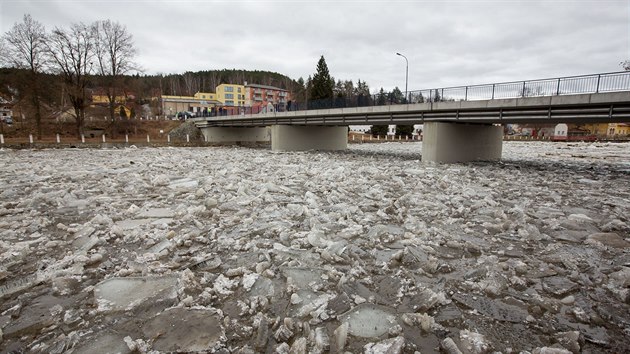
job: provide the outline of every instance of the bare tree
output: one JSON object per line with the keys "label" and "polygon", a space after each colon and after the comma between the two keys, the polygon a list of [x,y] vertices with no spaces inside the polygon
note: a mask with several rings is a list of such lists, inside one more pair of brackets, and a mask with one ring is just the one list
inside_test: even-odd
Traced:
{"label": "bare tree", "polygon": [[94,43],[94,51],[97,63],[97,73],[100,75],[101,85],[105,92],[108,102],[109,114],[112,126],[112,135],[114,134],[116,118],[115,116],[116,98],[122,92],[121,81],[122,76],[132,70],[137,69],[134,59],[137,52],[134,46],[133,37],[127,30],[125,26],[117,22],[113,22],[108,20],[94,22],[93,26],[95,40]]}
{"label": "bare tree", "polygon": [[191,72],[186,72],[183,76],[184,85],[186,92],[185,94],[191,96],[195,94],[193,93],[199,92],[199,77]]}
{"label": "bare tree", "polygon": [[37,130],[37,140],[41,139],[42,135],[40,92],[40,81],[39,74],[43,72],[46,61],[46,49],[45,45],[46,37],[45,27],[40,23],[32,19],[31,15],[25,14],[22,23],[15,23],[11,30],[7,31],[3,37],[4,47],[3,55],[0,57],[5,65],[28,70],[28,85],[31,102],[35,111],[35,118]]}
{"label": "bare tree", "polygon": [[54,70],[60,74],[65,85],[68,98],[73,107],[76,121],[76,132],[78,137],[81,137],[85,120],[85,109],[89,103],[87,96],[86,90],[88,83],[88,77],[91,73],[94,56],[94,30],[92,26],[88,26],[82,23],[76,23],[71,25],[69,29],[56,28],[52,33],[47,44],[48,53],[52,59],[52,66]]}
{"label": "bare tree", "polygon": [[630,60],[627,60],[620,62],[620,66],[626,71],[630,71]]}

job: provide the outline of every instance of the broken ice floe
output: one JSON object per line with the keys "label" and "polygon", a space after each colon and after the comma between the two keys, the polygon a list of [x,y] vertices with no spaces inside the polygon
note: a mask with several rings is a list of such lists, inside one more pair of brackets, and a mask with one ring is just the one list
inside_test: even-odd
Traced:
{"label": "broken ice floe", "polygon": [[176,298],[177,294],[176,290],[177,278],[172,276],[167,276],[163,277],[141,277],[113,278],[103,281],[96,286],[94,291],[95,301],[97,302],[99,311],[123,311],[132,309],[150,299],[153,301],[168,300],[172,300]]}
{"label": "broken ice floe", "polygon": [[360,337],[372,338],[381,336],[388,332],[390,328],[397,324],[397,320],[394,312],[392,309],[382,306],[371,304],[361,304],[344,314],[340,316],[341,320],[348,323],[348,333]]}

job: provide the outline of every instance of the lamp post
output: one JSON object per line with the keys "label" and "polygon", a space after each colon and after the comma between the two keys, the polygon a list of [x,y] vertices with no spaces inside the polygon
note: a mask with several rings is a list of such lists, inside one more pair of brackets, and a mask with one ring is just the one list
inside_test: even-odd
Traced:
{"label": "lamp post", "polygon": [[406,62],[406,74],[405,93],[405,97],[406,103],[409,103],[408,96],[408,60],[406,56],[402,54],[397,52],[396,55],[400,56],[404,58]]}

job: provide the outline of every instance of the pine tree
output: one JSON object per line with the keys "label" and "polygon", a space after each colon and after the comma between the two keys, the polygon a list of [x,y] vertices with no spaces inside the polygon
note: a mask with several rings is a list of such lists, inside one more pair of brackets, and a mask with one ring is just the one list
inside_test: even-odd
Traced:
{"label": "pine tree", "polygon": [[373,125],[370,130],[370,134],[374,136],[383,136],[387,135],[388,131],[388,125]]}
{"label": "pine tree", "polygon": [[390,104],[398,104],[403,103],[404,99],[404,95],[398,87],[395,87],[388,95],[389,100]]}
{"label": "pine tree", "polygon": [[411,137],[413,133],[414,127],[413,125],[396,125],[396,130],[395,134],[399,136],[407,136]]}
{"label": "pine tree", "polygon": [[439,102],[443,99],[442,98],[439,93],[439,90],[437,89],[435,89],[433,98],[433,102]]}
{"label": "pine tree", "polygon": [[309,99],[312,100],[329,99],[333,98],[334,81],[330,75],[327,65],[323,56],[322,55],[317,65],[316,73],[314,75],[312,79],[312,87],[310,91],[310,95]]}
{"label": "pine tree", "polygon": [[381,88],[377,96],[377,100],[376,104],[379,105],[385,105],[387,101],[386,93],[385,93],[383,88],[381,86]]}

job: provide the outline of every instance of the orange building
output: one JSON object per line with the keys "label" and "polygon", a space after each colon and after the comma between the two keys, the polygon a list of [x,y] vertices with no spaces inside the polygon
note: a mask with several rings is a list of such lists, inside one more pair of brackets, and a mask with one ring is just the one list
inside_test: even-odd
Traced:
{"label": "orange building", "polygon": [[245,107],[251,107],[254,113],[257,109],[261,109],[271,103],[277,111],[285,111],[289,108],[288,106],[291,99],[289,92],[287,90],[272,86],[253,84],[248,84],[246,81],[244,85],[245,89]]}

